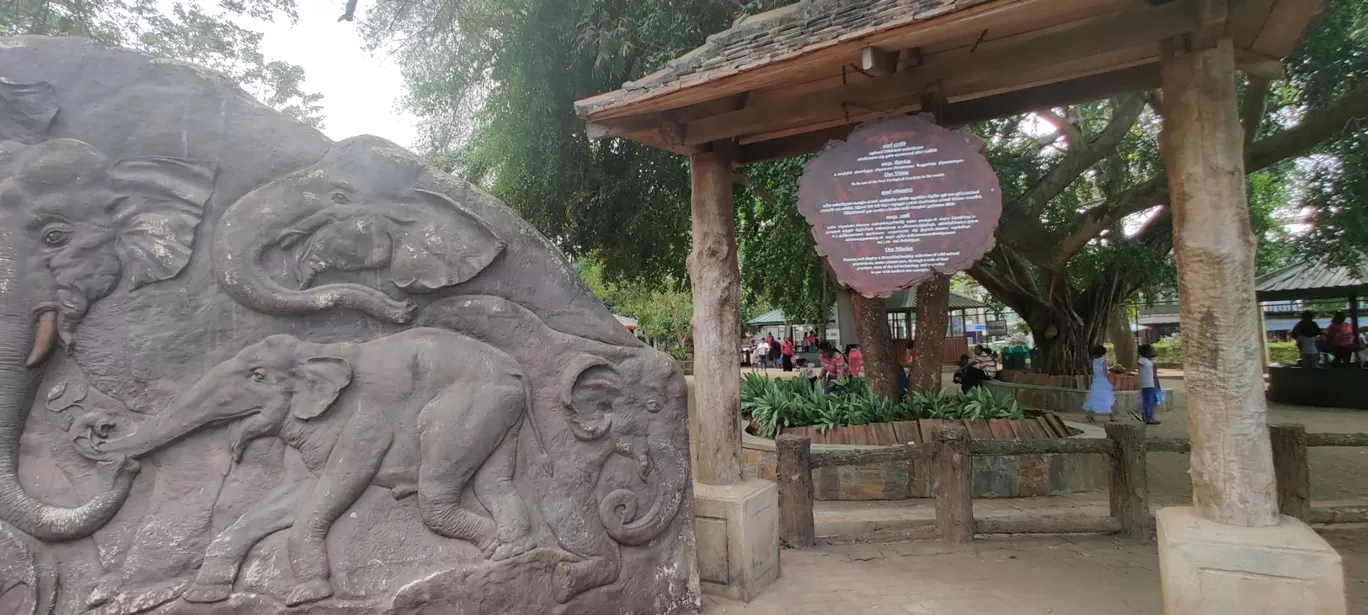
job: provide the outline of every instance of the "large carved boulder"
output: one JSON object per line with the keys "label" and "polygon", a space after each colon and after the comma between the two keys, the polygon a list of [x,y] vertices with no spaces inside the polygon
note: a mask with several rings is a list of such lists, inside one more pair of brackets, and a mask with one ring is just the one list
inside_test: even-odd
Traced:
{"label": "large carved boulder", "polygon": [[77,39],[0,37],[0,613],[55,614],[215,613],[668,614],[697,613],[684,380],[672,360],[637,342],[585,288],[559,250],[500,202],[381,138],[364,136],[336,142],[259,104],[222,76],[203,69]]}

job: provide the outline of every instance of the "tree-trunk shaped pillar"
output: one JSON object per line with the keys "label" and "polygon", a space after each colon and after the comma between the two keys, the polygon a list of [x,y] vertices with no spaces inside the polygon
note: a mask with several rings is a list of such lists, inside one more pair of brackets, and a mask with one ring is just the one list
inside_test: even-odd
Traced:
{"label": "tree-trunk shaped pillar", "polygon": [[694,304],[693,327],[695,355],[694,411],[697,424],[696,463],[694,470],[694,520],[700,586],[705,593],[748,602],[780,575],[778,493],[775,483],[757,478],[742,481],[742,449],[740,411],[740,355],[739,274],[732,186],[732,162],[735,158],[734,143],[714,143],[710,151],[692,155],[692,249],[688,262]]}
{"label": "tree-trunk shaped pillar", "polygon": [[895,401],[901,397],[900,381],[897,370],[900,369],[892,346],[885,301],[879,298],[868,299],[862,296],[856,291],[843,291],[849,293],[854,314],[859,343],[864,361],[864,375],[873,394]]}
{"label": "tree-trunk shaped pillar", "polygon": [[1255,243],[1247,204],[1241,130],[1235,92],[1233,56],[1228,42],[1213,49],[1173,54],[1163,65],[1165,122],[1161,140],[1170,182],[1185,362],[1185,382],[1195,394],[1190,401],[1189,421],[1195,505],[1203,517],[1225,524],[1256,527],[1276,525],[1278,518],[1271,448],[1266,426],[1266,406],[1260,361],[1259,316],[1255,293]]}
{"label": "tree-trunk shaped pillar", "polygon": [[1159,549],[1166,615],[1204,615],[1248,612],[1345,614],[1343,574],[1339,556],[1309,527],[1293,518],[1279,516],[1260,357],[1260,321],[1255,294],[1255,247],[1246,200],[1242,133],[1237,110],[1233,47],[1229,37],[1201,46],[1194,39],[1165,41],[1161,69],[1164,98],[1164,124],[1161,142],[1170,184],[1185,360],[1185,382],[1189,392],[1189,425],[1194,507],[1166,508],[1158,513]]}
{"label": "tree-trunk shaped pillar", "polygon": [[695,470],[695,479],[708,484],[727,485],[741,481],[740,389],[739,372],[741,343],[739,313],[740,278],[737,251],[731,165],[734,148],[716,144],[711,151],[693,155],[691,159],[692,183],[692,250],[687,262],[692,286],[696,413],[698,424],[698,466]]}
{"label": "tree-trunk shaped pillar", "polygon": [[916,324],[914,336],[915,346],[910,372],[910,389],[916,391],[933,391],[942,388],[943,348],[949,325],[949,315],[948,310],[950,282],[949,276],[936,274],[918,284],[916,292]]}

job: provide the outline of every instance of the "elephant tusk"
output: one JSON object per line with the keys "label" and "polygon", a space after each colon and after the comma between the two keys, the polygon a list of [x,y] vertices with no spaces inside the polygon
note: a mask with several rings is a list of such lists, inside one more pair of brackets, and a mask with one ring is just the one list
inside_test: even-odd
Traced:
{"label": "elephant tusk", "polygon": [[32,349],[26,361],[26,366],[31,368],[42,364],[50,356],[55,345],[57,334],[56,322],[57,318],[57,312],[53,310],[47,310],[39,313],[37,331]]}

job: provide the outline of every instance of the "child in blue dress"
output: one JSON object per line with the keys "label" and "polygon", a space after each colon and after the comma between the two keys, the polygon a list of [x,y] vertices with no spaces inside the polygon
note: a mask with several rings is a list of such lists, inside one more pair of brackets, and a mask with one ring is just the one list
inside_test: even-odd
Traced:
{"label": "child in blue dress", "polygon": [[1090,354],[1092,358],[1092,380],[1088,395],[1083,405],[1088,422],[1095,423],[1099,414],[1108,416],[1114,422],[1116,418],[1112,413],[1115,399],[1112,386],[1108,378],[1108,367],[1105,357],[1107,352],[1104,346],[1096,345],[1091,350]]}

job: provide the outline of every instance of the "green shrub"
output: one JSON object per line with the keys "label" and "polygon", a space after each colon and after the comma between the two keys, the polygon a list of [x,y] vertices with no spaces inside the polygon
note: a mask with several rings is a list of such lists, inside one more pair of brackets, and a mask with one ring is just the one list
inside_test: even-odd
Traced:
{"label": "green shrub", "polygon": [[1156,353],[1155,361],[1159,363],[1183,363],[1183,354],[1182,347],[1175,335],[1156,342],[1152,345]]}
{"label": "green shrub", "polygon": [[1295,363],[1300,360],[1300,353],[1295,342],[1268,342],[1269,360],[1273,363]]}
{"label": "green shrub", "polygon": [[768,377],[751,373],[744,375],[741,385],[741,407],[743,415],[756,423],[761,437],[772,438],[788,427],[813,427],[823,432],[833,427],[925,419],[1019,419],[1025,417],[1015,400],[1007,396],[997,397],[985,388],[977,388],[964,395],[948,396],[942,391],[909,394],[899,403],[873,395],[864,378],[841,379],[829,394],[802,378],[786,379],[771,381]]}

